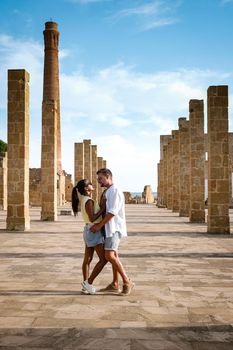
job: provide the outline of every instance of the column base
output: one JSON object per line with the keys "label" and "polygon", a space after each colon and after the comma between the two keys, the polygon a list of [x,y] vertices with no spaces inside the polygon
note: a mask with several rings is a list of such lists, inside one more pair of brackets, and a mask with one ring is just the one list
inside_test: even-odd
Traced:
{"label": "column base", "polygon": [[57,214],[53,212],[52,213],[50,212],[41,212],[41,221],[57,221]]}
{"label": "column base", "polygon": [[208,224],[207,231],[208,233],[221,234],[230,234],[230,227],[229,216],[212,216],[208,215]]}
{"label": "column base", "polygon": [[194,211],[196,212],[191,212],[189,216],[189,221],[192,223],[205,223],[205,211]]}
{"label": "column base", "polygon": [[26,231],[30,229],[30,221],[29,219],[21,218],[23,219],[15,218],[7,218],[6,223],[6,229],[10,231]]}

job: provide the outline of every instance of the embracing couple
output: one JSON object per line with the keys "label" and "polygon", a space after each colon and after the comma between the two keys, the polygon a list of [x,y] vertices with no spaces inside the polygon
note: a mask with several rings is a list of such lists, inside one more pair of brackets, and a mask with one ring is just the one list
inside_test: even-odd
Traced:
{"label": "embracing couple", "polygon": [[[101,187],[107,188],[103,193],[99,204],[92,199],[91,195],[93,191],[93,187],[90,181],[86,179],[80,180],[74,188],[72,195],[72,207],[75,215],[77,215],[79,202],[80,202],[81,214],[85,223],[83,235],[85,246],[85,250],[82,268],[83,275],[82,292],[89,294],[95,294],[96,290],[93,285],[94,280],[102,270],[108,261],[112,265],[113,277],[113,281],[106,287],[98,291],[104,292],[114,292],[123,295],[129,295],[134,285],[132,281],[127,275],[122,264],[119,259],[118,254],[118,249],[121,237],[127,236],[125,216],[125,201],[123,193],[113,183],[111,170],[105,168],[97,170],[97,180]],[[89,272],[90,266],[95,250],[99,259],[93,269],[92,273]],[[120,289],[118,277],[120,274],[124,286]]]}

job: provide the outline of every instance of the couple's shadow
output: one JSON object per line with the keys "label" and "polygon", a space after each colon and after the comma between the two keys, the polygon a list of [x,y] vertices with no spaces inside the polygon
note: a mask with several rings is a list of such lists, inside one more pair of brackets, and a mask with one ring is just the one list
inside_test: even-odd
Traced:
{"label": "couple's shadow", "polygon": [[118,296],[122,297],[122,296],[121,292],[111,292],[107,291],[103,292],[97,290],[96,293],[92,294],[83,292],[81,290],[80,294],[86,296],[101,296],[99,295],[104,296],[102,295],[111,296]]}

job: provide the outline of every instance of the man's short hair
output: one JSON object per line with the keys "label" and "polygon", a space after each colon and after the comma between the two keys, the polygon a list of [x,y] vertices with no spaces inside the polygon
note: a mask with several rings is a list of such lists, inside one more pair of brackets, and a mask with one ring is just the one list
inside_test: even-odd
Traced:
{"label": "man's short hair", "polygon": [[112,172],[107,168],[102,168],[97,171],[97,175],[100,174],[101,174],[107,177],[108,176],[112,177]]}

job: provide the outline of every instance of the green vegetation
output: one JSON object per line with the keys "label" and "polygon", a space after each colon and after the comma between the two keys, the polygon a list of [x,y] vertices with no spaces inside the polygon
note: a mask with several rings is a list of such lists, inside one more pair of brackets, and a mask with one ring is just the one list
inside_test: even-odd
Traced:
{"label": "green vegetation", "polygon": [[7,150],[7,143],[3,142],[5,141],[0,140],[0,152],[6,152]]}

